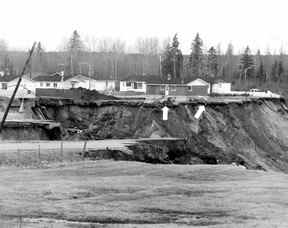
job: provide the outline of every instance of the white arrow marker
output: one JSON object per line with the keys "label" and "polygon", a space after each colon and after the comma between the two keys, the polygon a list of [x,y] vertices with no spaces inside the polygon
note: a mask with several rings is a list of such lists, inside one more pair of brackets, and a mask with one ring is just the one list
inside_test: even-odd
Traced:
{"label": "white arrow marker", "polygon": [[198,108],[198,109],[195,115],[193,116],[197,119],[199,119],[204,111],[205,111],[205,106],[204,105],[200,105]]}
{"label": "white arrow marker", "polygon": [[164,121],[168,120],[168,114],[169,108],[165,106],[162,108],[162,116],[163,120],[166,120]]}

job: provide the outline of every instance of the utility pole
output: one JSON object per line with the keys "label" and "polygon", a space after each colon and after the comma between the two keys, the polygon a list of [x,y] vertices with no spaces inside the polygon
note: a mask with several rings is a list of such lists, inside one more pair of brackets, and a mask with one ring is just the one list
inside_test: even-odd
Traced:
{"label": "utility pole", "polygon": [[162,80],[162,58],[161,53],[159,56],[160,64],[159,68],[160,72],[160,77]]}
{"label": "utility pole", "polygon": [[173,74],[175,80],[176,78],[176,53],[174,54],[173,63]]}
{"label": "utility pole", "polygon": [[70,72],[71,76],[74,76],[73,64],[72,53],[71,51],[70,56]]}
{"label": "utility pole", "polygon": [[81,76],[82,74],[82,65],[87,65],[88,67],[88,71],[89,83],[88,87],[90,91],[91,87],[91,79],[92,73],[91,68],[91,64],[86,62],[82,62],[84,63],[79,63],[80,71]]}
{"label": "utility pole", "polygon": [[36,43],[35,41],[30,51],[29,52],[28,57],[25,63],[22,71],[19,77],[18,81],[11,97],[2,119],[0,128],[0,132],[2,131],[5,123],[5,121],[9,112],[9,110],[12,104],[18,89],[22,80],[22,78],[26,71],[27,67],[29,64],[31,60],[32,56],[33,53],[36,45]]}

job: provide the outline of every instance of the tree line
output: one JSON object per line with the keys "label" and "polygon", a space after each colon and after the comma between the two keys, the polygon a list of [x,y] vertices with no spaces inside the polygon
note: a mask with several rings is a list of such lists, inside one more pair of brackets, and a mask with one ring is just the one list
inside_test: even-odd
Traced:
{"label": "tree line", "polygon": [[[260,85],[267,82],[275,82],[279,83],[288,82],[288,57],[282,52],[278,55],[273,55],[269,52],[262,54],[259,49],[255,55],[251,54],[250,46],[247,46],[242,54],[234,54],[233,44],[229,44],[224,53],[219,47],[212,46],[207,49],[203,48],[204,43],[199,34],[197,33],[191,44],[191,51],[189,55],[183,55],[179,47],[180,45],[177,34],[175,34],[172,40],[167,39],[163,41],[162,46],[157,38],[152,37],[148,38],[139,38],[136,42],[137,53],[126,53],[126,47],[125,42],[118,40],[105,39],[96,42],[95,40],[85,41],[80,37],[79,33],[75,30],[72,34],[69,40],[63,43],[60,50],[56,52],[46,52],[41,43],[39,42],[33,56],[32,62],[28,71],[32,76],[34,72],[51,73],[57,71],[63,71],[67,75],[73,75],[81,73],[100,79],[122,79],[130,75],[153,75],[161,77],[165,80],[180,83],[198,78],[201,78],[211,82],[220,79],[236,83],[240,83],[251,82],[256,85]],[[21,52],[9,51],[5,42],[0,40],[0,58],[1,62],[0,69],[5,75],[11,75],[19,73],[25,59],[25,53]]]}
{"label": "tree line", "polygon": [[191,45],[191,51],[189,55],[184,57],[179,49],[179,44],[177,34],[174,37],[172,42],[168,44],[163,54],[163,60],[161,63],[163,73],[167,80],[184,81],[188,81],[197,78],[201,78],[207,81],[212,82],[216,80],[223,80],[231,82],[240,83],[251,82],[255,86],[268,82],[276,82],[280,83],[284,82],[288,82],[287,57],[282,51],[279,55],[272,55],[269,51],[264,55],[258,50],[256,55],[252,55],[249,45],[247,46],[241,55],[235,55],[233,45],[229,44],[225,53],[223,55],[220,50],[213,46],[210,47],[207,51],[203,49],[203,42],[198,33],[197,33]]}

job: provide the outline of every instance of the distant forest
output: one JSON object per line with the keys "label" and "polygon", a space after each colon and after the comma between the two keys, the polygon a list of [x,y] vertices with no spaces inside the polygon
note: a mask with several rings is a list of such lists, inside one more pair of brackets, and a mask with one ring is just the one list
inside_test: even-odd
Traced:
{"label": "distant forest", "polygon": [[[139,40],[137,48],[137,53],[126,53],[124,43],[118,42],[111,44],[103,42],[101,46],[96,50],[92,50],[86,47],[77,31],[74,31],[71,37],[63,47],[62,50],[55,52],[47,52],[41,47],[41,43],[38,44],[33,56],[29,71],[32,76],[36,73],[52,73],[62,71],[67,75],[82,73],[98,79],[123,79],[128,76],[133,75],[153,75],[161,77],[167,80],[174,79],[180,83],[191,79],[200,78],[210,81],[221,79],[236,84],[245,84],[245,82],[251,82],[253,86],[271,82],[280,84],[288,82],[288,56],[283,53],[277,55],[273,55],[268,52],[264,54],[259,51],[252,56],[249,46],[241,55],[234,54],[233,45],[229,44],[226,50],[220,50],[216,47],[211,47],[207,50],[203,50],[203,42],[198,33],[191,44],[191,53],[184,56],[179,48],[177,33],[171,41],[166,41],[165,45],[161,50],[158,39],[148,38]],[[0,69],[4,74],[11,75],[19,74],[23,66],[27,53],[22,51],[12,51],[2,48],[0,43]]]}

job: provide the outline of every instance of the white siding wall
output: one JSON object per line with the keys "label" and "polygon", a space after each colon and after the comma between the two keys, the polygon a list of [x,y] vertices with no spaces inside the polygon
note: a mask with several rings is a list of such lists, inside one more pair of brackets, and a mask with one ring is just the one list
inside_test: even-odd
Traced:
{"label": "white siding wall", "polygon": [[[19,89],[27,90],[27,91],[29,90],[33,93],[35,93],[36,87],[35,83],[33,81],[23,78],[22,79]],[[18,80],[18,78],[17,78],[13,80],[8,83],[8,88],[6,89],[10,90],[14,90],[15,86],[16,87]]]}
{"label": "white siding wall", "polygon": [[87,80],[83,81],[81,79],[81,81],[76,79],[72,79],[70,80],[66,80],[63,84],[64,89],[76,88],[80,88],[80,87],[82,88],[89,89],[89,80],[85,81]]}
{"label": "white siding wall", "polygon": [[39,88],[44,89],[48,88],[51,89],[62,89],[62,83],[58,81],[34,81],[32,82],[35,88]]}
{"label": "white siding wall", "polygon": [[[147,90],[146,85],[147,87],[146,83],[147,82],[131,82],[131,86],[127,86],[127,81],[120,81],[120,91],[123,92],[132,91],[137,92],[141,92],[146,93],[146,88]],[[133,83],[142,83],[142,88],[134,88]]]}
{"label": "white siding wall", "polygon": [[231,83],[217,83],[213,84],[212,88],[212,92],[215,93],[219,93],[219,94],[223,93],[221,94],[230,93],[231,91]]}
{"label": "white siding wall", "polygon": [[[20,85],[17,91],[16,97],[34,97],[35,95],[35,90],[36,88],[34,82],[26,79],[24,78],[23,77]],[[1,86],[0,87],[0,96],[2,96],[11,97],[17,84],[18,80],[18,78],[15,79],[9,82],[0,82]],[[7,83],[7,89],[2,89],[2,83]]]}
{"label": "white siding wall", "polygon": [[114,90],[116,85],[115,81],[107,80],[95,80],[93,88],[94,89],[98,91],[110,91]]}

